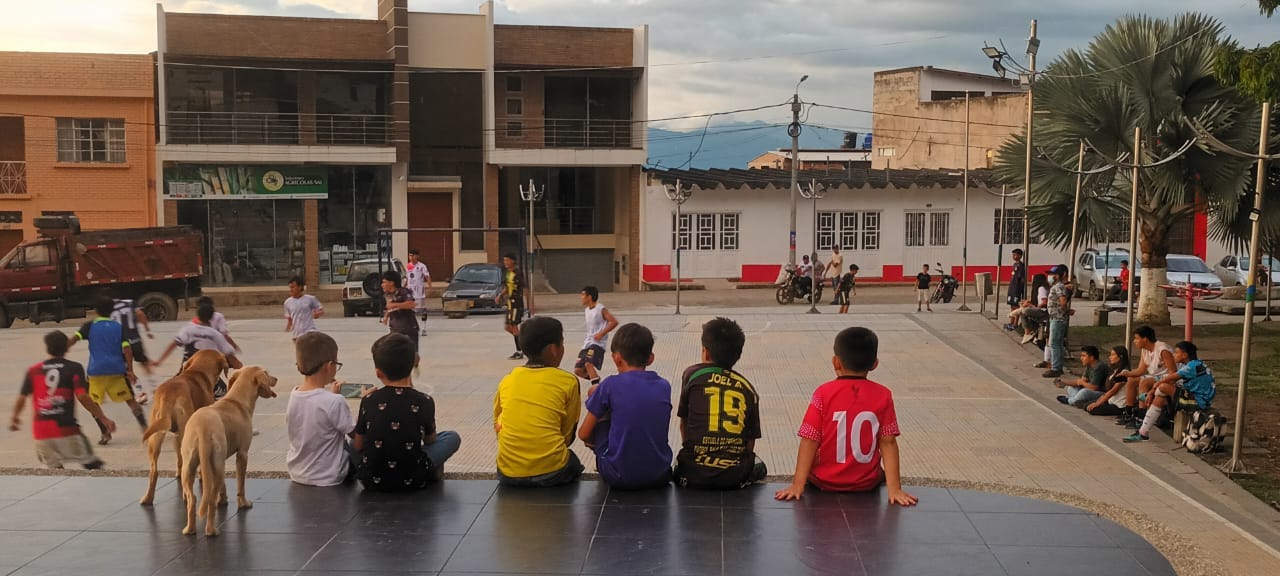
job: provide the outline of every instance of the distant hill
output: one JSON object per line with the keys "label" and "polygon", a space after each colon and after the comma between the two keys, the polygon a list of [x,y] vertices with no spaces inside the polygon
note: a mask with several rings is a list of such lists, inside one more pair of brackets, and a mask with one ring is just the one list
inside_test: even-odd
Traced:
{"label": "distant hill", "polygon": [[[660,168],[678,168],[689,159],[689,154],[698,151],[690,166],[701,169],[714,168],[746,168],[749,161],[769,150],[781,148],[790,148],[791,142],[784,125],[773,125],[761,121],[711,124],[699,151],[699,143],[703,130],[673,131],[657,128],[648,128],[649,164],[659,163]],[[838,130],[820,129],[809,126],[801,133],[800,148],[839,148],[842,143],[844,133]]]}

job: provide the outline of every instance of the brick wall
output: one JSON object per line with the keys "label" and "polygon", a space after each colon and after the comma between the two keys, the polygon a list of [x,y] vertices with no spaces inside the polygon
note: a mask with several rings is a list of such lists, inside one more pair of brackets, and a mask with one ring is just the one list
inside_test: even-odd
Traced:
{"label": "brick wall", "polygon": [[267,58],[277,60],[317,60],[384,61],[389,59],[385,45],[386,26],[382,21],[372,20],[332,19],[205,14],[166,13],[167,56],[201,56],[231,58]]}
{"label": "brick wall", "polygon": [[[154,67],[151,55],[46,53],[34,52],[0,52],[0,95],[24,95],[128,97],[153,98]],[[0,113],[8,107],[0,103]]]}
{"label": "brick wall", "polygon": [[495,65],[500,68],[505,66],[526,67],[546,66],[559,67],[603,67],[607,66],[630,67],[635,65],[633,61],[634,52],[633,29],[496,25],[494,32]]}
{"label": "brick wall", "polygon": [[[499,148],[539,149],[545,146],[545,132],[543,125],[545,114],[545,77],[541,74],[505,74],[499,73],[495,75],[496,145]],[[507,113],[507,98],[521,98],[523,107],[521,116],[514,116]],[[523,83],[521,93],[508,92],[507,77],[519,76]],[[522,133],[515,135],[507,133],[508,122],[520,122],[523,127]]]}

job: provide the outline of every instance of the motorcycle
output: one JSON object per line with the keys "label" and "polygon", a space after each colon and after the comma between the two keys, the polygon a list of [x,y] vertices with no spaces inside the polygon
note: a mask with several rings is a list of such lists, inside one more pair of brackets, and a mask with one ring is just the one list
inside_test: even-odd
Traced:
{"label": "motorcycle", "polygon": [[[931,302],[936,303],[940,302],[945,303],[950,303],[959,287],[959,281],[949,273],[942,273],[939,281],[931,297]],[[940,262],[936,264],[938,271],[944,270]]]}
{"label": "motorcycle", "polygon": [[[785,269],[785,275],[782,281],[778,286],[775,294],[776,300],[779,304],[785,305],[793,303],[796,299],[805,300],[809,296],[809,292],[799,280],[801,277],[797,275],[795,267],[788,265]],[[823,291],[823,283],[820,281],[815,283],[813,291],[813,297],[821,299]]]}

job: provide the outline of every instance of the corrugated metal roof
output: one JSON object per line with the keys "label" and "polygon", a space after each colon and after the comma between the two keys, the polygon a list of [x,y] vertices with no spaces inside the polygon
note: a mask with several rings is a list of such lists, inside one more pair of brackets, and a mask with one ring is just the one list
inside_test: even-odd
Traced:
{"label": "corrugated metal roof", "polygon": [[[855,166],[850,170],[800,170],[798,179],[802,184],[816,181],[833,189],[841,188],[856,189],[866,188],[881,189],[891,185],[895,188],[957,188],[963,185],[961,170],[874,170]],[[781,169],[736,169],[649,170],[652,177],[665,183],[674,183],[678,178],[683,185],[687,184],[703,189],[740,189],[744,187],[755,190],[772,188],[786,190],[790,188],[790,171]],[[1002,185],[996,175],[989,169],[969,170],[970,186],[994,188]]]}

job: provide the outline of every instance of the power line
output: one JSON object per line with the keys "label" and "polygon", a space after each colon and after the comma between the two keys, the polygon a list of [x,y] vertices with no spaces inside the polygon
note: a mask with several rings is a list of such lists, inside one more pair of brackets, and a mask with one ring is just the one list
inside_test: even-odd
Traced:
{"label": "power line", "polygon": [[[830,105],[814,103],[810,106],[854,112],[883,116],[940,122],[958,123],[962,124],[966,121],[962,119],[955,119],[930,117],[884,112],[834,105]],[[1016,128],[1023,128],[1023,125],[993,123],[983,122],[976,122],[970,121],[970,125]]]}

